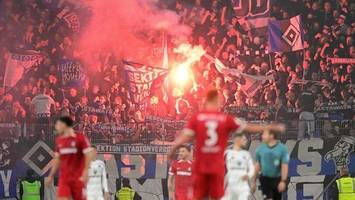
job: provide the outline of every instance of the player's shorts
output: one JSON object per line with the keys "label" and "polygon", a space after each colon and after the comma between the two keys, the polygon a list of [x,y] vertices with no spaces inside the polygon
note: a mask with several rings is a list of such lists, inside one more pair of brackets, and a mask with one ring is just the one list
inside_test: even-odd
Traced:
{"label": "player's shorts", "polygon": [[87,200],[104,200],[104,197],[101,195],[92,195],[88,194],[87,196]]}
{"label": "player's shorts", "polygon": [[251,193],[249,188],[247,187],[238,187],[238,185],[234,185],[236,186],[228,187],[226,188],[224,196],[221,200],[248,200]]}
{"label": "player's shorts", "polygon": [[224,193],[224,174],[222,173],[215,174],[199,173],[198,172],[193,175],[193,194],[195,199],[201,199],[206,197],[210,197],[215,199],[219,199],[223,197]]}
{"label": "player's shorts", "polygon": [[190,188],[184,191],[183,189],[183,191],[175,190],[175,200],[192,200],[193,198],[193,194],[191,186]]}
{"label": "player's shorts", "polygon": [[57,194],[58,197],[72,198],[74,200],[86,200],[86,188],[84,183],[79,180],[65,180],[59,179]]}
{"label": "player's shorts", "polygon": [[280,177],[278,178],[273,178],[262,176],[260,178],[260,182],[261,188],[263,195],[266,199],[281,200],[282,198],[282,192],[281,194],[278,190],[278,185],[281,179]]}

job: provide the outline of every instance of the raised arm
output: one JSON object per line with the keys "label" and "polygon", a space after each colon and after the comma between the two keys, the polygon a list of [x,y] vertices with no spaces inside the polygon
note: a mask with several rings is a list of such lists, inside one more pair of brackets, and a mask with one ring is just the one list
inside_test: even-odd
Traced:
{"label": "raised arm", "polygon": [[245,126],[244,131],[250,133],[259,133],[267,130],[272,131],[273,131],[281,133],[285,132],[286,129],[284,124],[269,124],[265,125],[263,124],[259,124],[247,123]]}

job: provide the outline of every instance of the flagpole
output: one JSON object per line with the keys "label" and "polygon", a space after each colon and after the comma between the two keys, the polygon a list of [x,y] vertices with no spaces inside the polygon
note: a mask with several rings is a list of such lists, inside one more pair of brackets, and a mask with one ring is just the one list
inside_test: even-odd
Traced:
{"label": "flagpole", "polygon": [[301,63],[303,75],[302,76],[302,92],[304,90],[305,82],[305,71],[303,65],[304,60],[305,62],[305,48],[303,48],[303,62]]}
{"label": "flagpole", "polygon": [[273,67],[271,57],[271,53],[270,51],[268,55],[269,59],[270,68],[273,69]]}

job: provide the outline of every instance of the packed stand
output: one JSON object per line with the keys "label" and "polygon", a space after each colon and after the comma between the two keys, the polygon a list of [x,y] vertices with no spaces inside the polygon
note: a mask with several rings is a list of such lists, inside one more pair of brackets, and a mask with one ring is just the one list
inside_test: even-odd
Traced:
{"label": "packed stand", "polygon": [[268,81],[253,97],[249,97],[240,90],[241,77],[234,78],[224,77],[216,69],[213,63],[203,58],[191,68],[196,79],[190,88],[172,88],[168,101],[164,101],[161,95],[152,96],[143,106],[134,105],[128,98],[128,88],[122,78],[121,62],[110,52],[102,52],[96,57],[98,72],[87,77],[83,87],[62,88],[57,63],[63,58],[77,58],[80,53],[75,48],[77,35],[56,17],[58,13],[54,13],[38,0],[2,0],[0,8],[0,82],[3,82],[7,54],[11,52],[19,52],[25,50],[37,50],[46,56],[40,65],[30,70],[14,88],[2,88],[0,102],[0,123],[39,124],[46,126],[57,116],[70,114],[78,123],[78,128],[89,133],[96,133],[91,137],[100,138],[113,138],[117,142],[139,140],[143,135],[150,142],[156,139],[161,140],[173,138],[175,131],[179,129],[187,118],[202,105],[201,95],[207,87],[216,87],[223,96],[225,109],[239,117],[254,121],[293,120],[303,119],[308,120],[324,117],[324,113],[337,115],[338,119],[354,120],[353,112],[355,71],[354,64],[335,65],[330,63],[328,58],[338,57],[355,58],[354,40],[355,32],[355,2],[345,0],[316,2],[304,0],[300,3],[277,0],[272,6],[271,11],[272,19],[286,19],[301,13],[305,32],[305,51],[255,56],[236,56],[238,51],[249,50],[258,50],[262,51],[267,49],[267,35],[249,27],[245,19],[233,17],[233,8],[229,0],[184,0],[162,1],[161,5],[177,12],[181,17],[182,23],[189,25],[194,30],[189,40],[193,45],[201,45],[209,54],[217,57],[227,66],[252,75],[274,75],[276,81]]}

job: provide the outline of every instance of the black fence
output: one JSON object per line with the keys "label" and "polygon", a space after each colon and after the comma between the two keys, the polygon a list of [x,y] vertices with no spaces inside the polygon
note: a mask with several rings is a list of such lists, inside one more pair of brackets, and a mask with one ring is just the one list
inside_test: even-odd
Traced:
{"label": "black fence", "polygon": [[[99,123],[95,124],[89,123],[79,123],[75,125],[75,130],[85,133],[90,138],[92,142],[97,143],[122,144],[136,144],[167,143],[172,142],[181,129],[182,130],[185,124],[185,121],[168,121],[164,122],[160,121],[158,122],[149,122],[127,123],[120,124],[112,123]],[[355,120],[319,120],[307,121],[294,120],[290,121],[284,121],[287,127],[287,130],[285,134],[281,135],[281,138],[294,139],[302,139],[308,137],[335,137],[343,135],[355,135]],[[24,138],[29,138],[49,140],[54,140],[55,136],[55,131],[52,124],[27,124],[5,123],[0,123],[0,138],[11,138],[15,139]],[[252,123],[274,123],[269,121],[255,121]]]}

